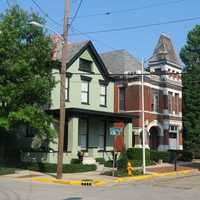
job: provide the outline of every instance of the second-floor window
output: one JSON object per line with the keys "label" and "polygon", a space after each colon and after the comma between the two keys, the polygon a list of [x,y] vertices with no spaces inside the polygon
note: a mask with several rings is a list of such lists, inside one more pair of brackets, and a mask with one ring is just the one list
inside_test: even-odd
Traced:
{"label": "second-floor window", "polygon": [[81,58],[80,57],[79,66],[79,70],[87,72],[92,72],[92,61]]}
{"label": "second-floor window", "polygon": [[168,109],[169,113],[172,113],[173,111],[173,107],[172,100],[173,96],[172,92],[168,92]]}
{"label": "second-floor window", "polygon": [[89,104],[89,81],[85,80],[82,80],[81,83],[81,103],[85,104]]}
{"label": "second-floor window", "polygon": [[104,84],[100,84],[100,106],[106,106],[107,104],[107,86]]}
{"label": "second-floor window", "polygon": [[154,112],[159,112],[159,91],[154,89],[153,88],[152,95],[152,99],[151,110]]}
{"label": "second-floor window", "polygon": [[70,79],[72,75],[71,73],[66,73],[66,77],[65,86],[65,100],[68,101],[69,101],[69,97],[70,87]]}
{"label": "second-floor window", "polygon": [[175,94],[175,112],[178,113],[179,113],[179,94]]}
{"label": "second-floor window", "polygon": [[119,90],[119,111],[124,111],[125,109],[125,88],[124,87],[120,87]]}

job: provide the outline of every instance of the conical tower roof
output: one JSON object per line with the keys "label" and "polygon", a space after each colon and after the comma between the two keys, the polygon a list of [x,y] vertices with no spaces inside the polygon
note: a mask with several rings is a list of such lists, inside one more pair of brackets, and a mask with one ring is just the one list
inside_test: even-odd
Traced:
{"label": "conical tower roof", "polygon": [[150,58],[149,63],[151,65],[167,62],[175,65],[180,67],[179,61],[176,54],[175,50],[172,44],[171,40],[166,34],[162,33],[160,36],[159,40],[154,50],[153,54],[154,55]]}

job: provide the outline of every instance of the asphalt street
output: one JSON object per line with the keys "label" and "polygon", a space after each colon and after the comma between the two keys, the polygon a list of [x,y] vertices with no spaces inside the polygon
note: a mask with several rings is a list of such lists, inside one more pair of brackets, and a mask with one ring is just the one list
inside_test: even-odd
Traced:
{"label": "asphalt street", "polygon": [[30,181],[20,180],[13,180],[6,178],[0,178],[0,200],[113,200],[155,200],[196,200],[200,199],[200,173],[190,175],[170,178],[160,178],[146,181],[136,182],[131,182],[122,184],[118,184],[102,187],[81,187],[77,186],[55,185],[36,183]]}

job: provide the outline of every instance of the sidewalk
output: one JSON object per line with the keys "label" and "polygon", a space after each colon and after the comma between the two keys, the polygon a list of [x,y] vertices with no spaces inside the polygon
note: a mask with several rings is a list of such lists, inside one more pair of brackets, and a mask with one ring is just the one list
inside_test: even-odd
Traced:
{"label": "sidewalk", "polygon": [[[30,180],[36,183],[41,183],[41,182],[45,183],[54,184],[77,185],[79,185],[79,186],[83,184],[83,180],[86,180],[86,182],[90,182],[92,186],[101,186],[110,184],[126,182],[133,181],[140,181],[159,177],[170,176],[175,176],[184,175],[189,173],[196,172],[199,170],[196,166],[197,164],[199,168],[200,163],[181,163],[181,166],[177,166],[177,170],[175,173],[174,169],[174,165],[170,164],[165,164],[165,163],[161,165],[149,166],[147,168],[147,174],[138,176],[126,177],[119,178],[110,176],[101,175],[101,171],[96,171],[80,173],[75,173],[63,174],[63,179],[61,180],[57,180],[55,176],[57,174],[46,174],[38,172],[28,171],[27,170],[23,171],[18,171],[16,174],[4,176],[4,177],[13,178],[19,180]],[[112,168],[106,168],[102,171],[111,170],[112,170]],[[185,165],[189,165],[190,166],[185,166]],[[191,166],[195,166],[195,168],[193,167]]]}

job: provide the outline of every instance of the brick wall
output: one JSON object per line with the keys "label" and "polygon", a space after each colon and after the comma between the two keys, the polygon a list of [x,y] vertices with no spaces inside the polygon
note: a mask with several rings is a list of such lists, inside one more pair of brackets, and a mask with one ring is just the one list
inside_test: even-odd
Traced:
{"label": "brick wall", "polygon": [[140,101],[141,97],[140,88],[139,86],[128,86],[130,87],[126,87],[125,98],[125,105],[126,111],[137,110],[139,110],[141,106],[141,102]]}

